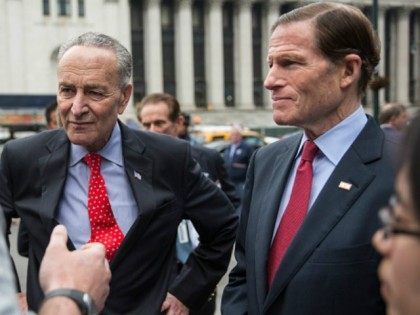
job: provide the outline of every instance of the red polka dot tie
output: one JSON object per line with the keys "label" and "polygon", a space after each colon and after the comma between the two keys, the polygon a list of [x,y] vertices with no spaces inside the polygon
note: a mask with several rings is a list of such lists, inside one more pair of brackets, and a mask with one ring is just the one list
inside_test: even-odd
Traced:
{"label": "red polka dot tie", "polygon": [[267,271],[267,277],[269,288],[274,280],[275,275],[286,252],[295,235],[299,229],[306,215],[308,208],[312,184],[313,171],[312,166],[312,162],[319,150],[315,143],[313,141],[307,140],[303,147],[301,160],[298,166],[290,198],[279,225],[269,252]]}
{"label": "red polka dot tie", "polygon": [[106,257],[109,261],[113,258],[124,237],[124,236],[116,221],[112,211],[107,192],[104,179],[100,172],[101,156],[95,153],[88,153],[84,158],[84,159],[91,171],[89,184],[88,197],[88,211],[91,228],[91,236],[89,242],[100,242],[106,247]]}

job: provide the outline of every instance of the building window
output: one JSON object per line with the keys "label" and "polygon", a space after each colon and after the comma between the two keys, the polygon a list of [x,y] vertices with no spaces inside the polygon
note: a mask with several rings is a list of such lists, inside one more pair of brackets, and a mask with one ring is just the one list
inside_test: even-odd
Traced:
{"label": "building window", "polygon": [[45,16],[49,16],[50,14],[50,4],[49,0],[43,0],[43,15]]}
{"label": "building window", "polygon": [[410,103],[416,106],[420,106],[420,39],[420,10],[416,10],[411,12],[410,17],[409,45],[410,49],[409,54],[409,99]]}
{"label": "building window", "polygon": [[71,5],[70,0],[57,0],[58,10],[58,15],[61,16],[70,16],[71,14]]}
{"label": "building window", "polygon": [[225,96],[225,105],[228,107],[233,107],[235,103],[234,74],[234,24],[233,20],[234,14],[234,2],[224,2],[223,5],[223,43],[224,65]]}
{"label": "building window", "polygon": [[263,107],[263,84],[262,55],[263,44],[262,41],[263,36],[262,23],[262,9],[263,11],[262,3],[254,3],[252,6],[252,39],[253,49],[253,69],[254,81],[253,79],[254,87],[254,103],[256,107]]}
{"label": "building window", "polygon": [[78,0],[78,16],[80,17],[84,17],[85,15],[85,1],[83,0]]}
{"label": "building window", "polygon": [[144,37],[143,16],[143,12],[142,3],[136,0],[132,0],[130,4],[131,4],[130,12],[131,16],[131,36],[132,44],[133,66],[133,89],[134,103],[139,102],[146,94],[145,68],[144,59]]}
{"label": "building window", "polygon": [[163,0],[161,4],[161,13],[162,35],[163,68],[164,90],[165,92],[176,96],[175,54],[175,44],[174,21],[174,2],[171,0]]}
{"label": "building window", "polygon": [[194,65],[195,96],[195,102],[198,107],[206,107],[207,103],[206,98],[205,63],[205,34],[204,23],[205,9],[204,2],[196,1],[193,5],[193,31]]}

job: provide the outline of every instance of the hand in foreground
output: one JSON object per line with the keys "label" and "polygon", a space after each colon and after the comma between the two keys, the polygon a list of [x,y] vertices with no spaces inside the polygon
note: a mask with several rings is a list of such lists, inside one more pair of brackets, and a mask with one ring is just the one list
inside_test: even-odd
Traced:
{"label": "hand in foreground", "polygon": [[19,307],[22,314],[26,314],[28,311],[28,307],[26,295],[24,292],[21,292],[17,293],[17,298]]}
{"label": "hand in foreground", "polygon": [[188,315],[189,313],[189,309],[180,301],[173,295],[169,293],[168,292],[165,300],[162,305],[161,312],[165,312],[166,310],[166,315]]}
{"label": "hand in foreground", "polygon": [[84,245],[80,250],[69,251],[66,245],[68,236],[64,225],[59,225],[52,231],[50,242],[46,250],[40,269],[39,277],[41,287],[45,294],[52,290],[60,288],[69,288],[79,290],[88,293],[94,301],[98,311],[103,309],[106,298],[109,293],[109,283],[111,274],[108,262],[105,258],[105,249],[103,245],[99,243],[92,243]]}

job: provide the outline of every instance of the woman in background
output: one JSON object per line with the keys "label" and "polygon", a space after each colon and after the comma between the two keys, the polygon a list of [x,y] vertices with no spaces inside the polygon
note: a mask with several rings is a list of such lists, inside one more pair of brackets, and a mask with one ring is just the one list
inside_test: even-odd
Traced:
{"label": "woman in background", "polygon": [[382,255],[383,259],[379,267],[378,271],[381,282],[381,293],[387,304],[387,315],[420,315],[420,115],[410,122],[400,155],[401,161],[395,184],[395,196],[391,199],[388,207],[380,211],[380,218],[385,226],[373,236],[373,244],[378,252]]}

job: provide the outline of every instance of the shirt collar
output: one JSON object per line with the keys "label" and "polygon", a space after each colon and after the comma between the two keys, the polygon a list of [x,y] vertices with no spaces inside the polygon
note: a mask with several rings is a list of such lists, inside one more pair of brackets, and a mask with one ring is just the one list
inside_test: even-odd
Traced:
{"label": "shirt collar", "polygon": [[[110,138],[104,147],[100,151],[96,152],[101,155],[105,159],[111,162],[120,166],[123,166],[122,149],[121,131],[118,123],[116,123],[111,134]],[[88,152],[83,146],[78,145],[71,143],[70,151],[70,155],[69,166],[73,166],[82,160]]]}
{"label": "shirt collar", "polygon": [[[336,166],[367,123],[367,118],[361,105],[354,112],[328,131],[314,140],[315,143],[323,154]],[[301,154],[304,142],[309,139],[304,133],[300,144],[297,156]]]}

